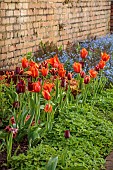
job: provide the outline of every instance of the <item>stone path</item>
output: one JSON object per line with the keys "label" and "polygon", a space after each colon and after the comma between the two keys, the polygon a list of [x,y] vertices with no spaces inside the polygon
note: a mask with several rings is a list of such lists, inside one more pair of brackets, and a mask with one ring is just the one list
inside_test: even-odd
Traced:
{"label": "stone path", "polygon": [[106,170],[113,170],[113,150],[106,158],[106,165],[105,163]]}

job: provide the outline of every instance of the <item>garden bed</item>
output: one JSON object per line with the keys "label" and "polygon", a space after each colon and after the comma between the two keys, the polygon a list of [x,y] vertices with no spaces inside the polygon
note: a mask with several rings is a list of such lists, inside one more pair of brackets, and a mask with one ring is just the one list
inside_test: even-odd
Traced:
{"label": "garden bed", "polygon": [[6,169],[10,168],[14,170],[33,170],[37,169],[41,170],[45,169],[49,170],[54,166],[52,170],[59,169],[69,170],[73,169],[78,170],[86,170],[105,170],[105,158],[110,153],[113,148],[113,100],[112,102],[113,90],[112,82],[106,74],[104,70],[111,69],[109,63],[112,62],[112,53],[109,54],[101,49],[96,47],[96,51],[91,47],[81,48],[78,44],[76,50],[73,45],[75,52],[69,50],[60,52],[57,51],[55,55],[53,53],[50,59],[45,60],[40,63],[35,63],[29,55],[25,58],[22,59],[22,68],[17,67],[14,71],[1,71],[0,94],[0,125],[1,129],[0,134],[1,144],[0,163],[1,169]]}

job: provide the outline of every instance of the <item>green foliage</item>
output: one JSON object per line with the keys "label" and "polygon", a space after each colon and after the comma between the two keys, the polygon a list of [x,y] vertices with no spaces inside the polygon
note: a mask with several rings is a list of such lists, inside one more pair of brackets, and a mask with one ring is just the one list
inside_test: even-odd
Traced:
{"label": "green foliage", "polygon": [[[111,150],[113,148],[112,144],[113,138],[113,125],[111,121],[110,122],[110,117],[105,115],[105,112],[109,114],[113,109],[113,104],[112,100],[110,100],[113,95],[113,89],[109,89],[97,95],[95,104],[92,108],[91,103],[91,99],[83,105],[80,104],[76,105],[74,104],[70,105],[67,111],[63,110],[61,114],[55,120],[54,126],[52,131],[46,134],[41,142],[38,146],[34,148],[29,150],[26,155],[21,154],[18,156],[13,156],[11,161],[11,165],[12,169],[17,170],[37,169],[41,170],[45,169],[45,167],[51,156],[52,157],[58,156],[58,163],[56,169],[62,169],[67,170],[73,169],[77,170],[81,169],[92,170],[92,169],[99,170],[100,168],[104,168],[105,158]],[[71,137],[67,139],[64,138],[64,131],[69,128],[71,135]],[[109,111],[105,104],[110,105]],[[96,98],[92,97],[92,101]]]}

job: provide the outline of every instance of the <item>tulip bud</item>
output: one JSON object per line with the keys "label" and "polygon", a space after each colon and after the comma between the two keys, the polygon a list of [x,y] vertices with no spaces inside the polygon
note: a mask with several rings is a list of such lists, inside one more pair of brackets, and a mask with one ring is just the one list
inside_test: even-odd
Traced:
{"label": "tulip bud", "polygon": [[62,78],[61,83],[61,87],[65,87],[66,86],[66,82],[65,78]]}
{"label": "tulip bud", "polygon": [[25,84],[21,84],[23,83],[21,82],[17,84],[16,87],[16,91],[19,95],[19,93],[24,93],[25,91]]}
{"label": "tulip bud", "polygon": [[65,138],[70,138],[70,130],[65,130],[64,135]]}
{"label": "tulip bud", "polygon": [[84,78],[86,74],[84,73],[86,72],[82,71],[80,73],[81,78]]}
{"label": "tulip bud", "polygon": [[96,65],[95,68],[96,71],[99,71],[100,70],[99,65]]}
{"label": "tulip bud", "polygon": [[90,76],[86,75],[84,79],[84,83],[87,84],[90,82]]}
{"label": "tulip bud", "polygon": [[20,67],[16,67],[15,72],[15,74],[20,74],[21,68]]}
{"label": "tulip bud", "polygon": [[71,80],[72,78],[72,74],[69,72],[67,75],[68,80]]}
{"label": "tulip bud", "polygon": [[13,104],[13,108],[18,109],[20,106],[20,102],[19,101],[15,101]]}
{"label": "tulip bud", "polygon": [[84,68],[85,62],[81,61],[79,63],[81,64],[82,68]]}
{"label": "tulip bud", "polygon": [[28,90],[31,91],[33,90],[33,83],[32,82],[28,82]]}

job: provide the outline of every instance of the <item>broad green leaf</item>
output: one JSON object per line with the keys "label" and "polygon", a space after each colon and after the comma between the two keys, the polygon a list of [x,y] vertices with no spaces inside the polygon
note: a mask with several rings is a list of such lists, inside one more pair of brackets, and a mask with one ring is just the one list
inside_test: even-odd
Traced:
{"label": "broad green leaf", "polygon": [[50,158],[50,159],[47,165],[46,170],[55,170],[58,162],[58,157],[54,157],[56,158]]}

